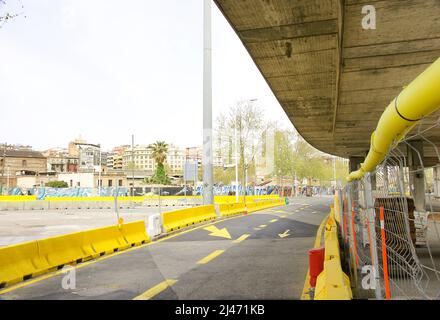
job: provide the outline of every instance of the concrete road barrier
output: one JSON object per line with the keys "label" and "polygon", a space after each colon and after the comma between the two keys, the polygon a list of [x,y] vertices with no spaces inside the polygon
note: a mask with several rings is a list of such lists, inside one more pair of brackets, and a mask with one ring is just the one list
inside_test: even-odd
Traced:
{"label": "concrete road barrier", "polygon": [[145,224],[144,221],[135,221],[137,222],[132,222],[121,225],[121,232],[123,236],[126,241],[131,247],[143,244],[150,242],[150,238],[146,232]]}
{"label": "concrete road barrier", "polygon": [[342,270],[340,256],[340,252],[338,240],[338,234],[334,208],[332,207],[324,232],[325,246],[324,270],[319,275],[317,279],[314,300],[348,300],[352,299],[352,293],[350,285],[350,279]]}
{"label": "concrete road barrier", "polygon": [[84,239],[85,243],[91,245],[94,251],[100,255],[109,254],[117,251],[126,249],[130,246],[123,236],[120,230],[119,226],[110,226],[91,230],[84,234]]}
{"label": "concrete road barrier", "polygon": [[163,227],[166,232],[174,231],[185,227],[206,221],[216,219],[217,215],[216,214],[214,205],[207,205],[203,206],[200,206],[172,211],[163,213],[162,214]]}
{"label": "concrete road barrier", "polygon": [[36,241],[33,241],[24,243],[0,248],[0,288],[5,286],[14,284],[23,281],[24,279],[32,277],[34,275],[38,275],[51,268],[48,262],[43,258],[39,254],[38,246]]}
{"label": "concrete road barrier", "polygon": [[220,215],[223,217],[230,216],[243,213],[245,211],[245,207],[244,203],[220,203],[219,206]]}
{"label": "concrete road barrier", "polygon": [[37,240],[15,245],[8,246],[0,248],[0,288],[20,282],[44,273],[59,269],[65,265],[78,263],[98,257],[105,254],[110,254],[116,251],[123,250],[133,246],[144,244],[150,241],[150,237],[147,235],[144,221],[138,221],[116,226],[112,226],[89,230]]}
{"label": "concrete road barrier", "polygon": [[93,258],[88,255],[92,253],[83,251],[83,231],[74,233],[37,240],[39,251],[39,255],[45,259],[50,266],[57,269],[68,264],[74,264],[88,258],[88,259]]}
{"label": "concrete road barrier", "polygon": [[148,217],[147,232],[149,236],[149,237],[153,238],[161,234],[162,232],[161,214],[153,214]]}

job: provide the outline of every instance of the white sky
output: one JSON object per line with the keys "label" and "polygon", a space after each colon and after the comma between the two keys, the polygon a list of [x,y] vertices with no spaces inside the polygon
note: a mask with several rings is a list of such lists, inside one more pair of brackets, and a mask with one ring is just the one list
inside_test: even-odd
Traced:
{"label": "white sky", "polygon": [[[90,143],[101,143],[106,150],[114,146],[131,143],[131,133],[135,134],[135,144],[146,144],[160,139],[183,147],[202,145],[202,132],[203,0],[30,0],[22,0],[26,17],[21,16],[4,25],[0,30],[0,142],[28,144],[39,150],[55,147],[67,147],[68,142],[80,135]],[[263,108],[268,119],[278,120],[283,127],[293,127],[236,35],[215,5],[213,3],[213,107],[214,117],[240,100],[258,98],[257,104]],[[8,5],[20,3],[19,0],[7,0]]]}

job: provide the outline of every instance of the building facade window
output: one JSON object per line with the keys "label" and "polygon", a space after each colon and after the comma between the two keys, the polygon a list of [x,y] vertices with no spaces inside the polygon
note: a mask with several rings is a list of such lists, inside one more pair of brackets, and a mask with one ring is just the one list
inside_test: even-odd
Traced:
{"label": "building facade window", "polygon": [[122,179],[119,179],[118,184],[118,186],[122,187],[123,181]]}
{"label": "building facade window", "polygon": [[27,161],[26,160],[22,160],[22,167],[25,168],[27,167]]}
{"label": "building facade window", "polygon": [[112,181],[110,178],[108,181],[108,187],[112,187]]}

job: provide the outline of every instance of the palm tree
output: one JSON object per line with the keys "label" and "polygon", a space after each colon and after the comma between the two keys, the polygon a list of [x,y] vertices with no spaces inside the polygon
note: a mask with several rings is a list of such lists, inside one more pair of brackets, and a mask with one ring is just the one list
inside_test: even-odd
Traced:
{"label": "palm tree", "polygon": [[164,184],[168,184],[170,181],[166,174],[164,164],[167,155],[168,149],[168,144],[163,141],[158,141],[148,146],[148,147],[152,152],[152,156],[156,163],[156,169],[155,173],[151,179],[152,183]]}
{"label": "palm tree", "polygon": [[149,145],[148,147],[152,152],[152,156],[155,161],[157,165],[163,165],[166,159],[166,157],[168,150],[168,145],[166,142],[162,141],[158,141],[154,143]]}

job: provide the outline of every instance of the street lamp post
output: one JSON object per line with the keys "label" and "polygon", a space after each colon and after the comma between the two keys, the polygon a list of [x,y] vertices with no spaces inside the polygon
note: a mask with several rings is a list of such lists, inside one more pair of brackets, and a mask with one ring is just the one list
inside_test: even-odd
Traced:
{"label": "street lamp post", "polygon": [[204,49],[203,72],[203,200],[204,204],[214,204],[213,187],[212,148],[212,63],[211,40],[211,0],[204,0]]}

